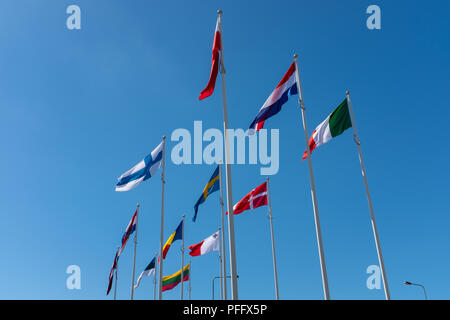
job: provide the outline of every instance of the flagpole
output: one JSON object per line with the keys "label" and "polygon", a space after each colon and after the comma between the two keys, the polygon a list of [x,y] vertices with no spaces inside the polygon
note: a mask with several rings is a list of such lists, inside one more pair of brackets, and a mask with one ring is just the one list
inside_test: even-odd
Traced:
{"label": "flagpole", "polygon": [[135,275],[135,270],[136,256],[137,238],[138,231],[139,213],[139,205],[140,207],[139,203],[137,206],[136,225],[135,235],[134,242],[134,250],[133,265],[131,289],[131,300],[135,299],[134,298],[134,293]]}
{"label": "flagpole", "polygon": [[180,289],[181,287],[181,293],[180,300],[183,300],[183,290],[184,276],[183,272],[184,264],[184,227],[185,215],[183,215],[182,220],[182,236],[181,255],[181,284]]}
{"label": "flagpole", "polygon": [[188,291],[188,297],[190,301],[191,299],[191,279],[192,275],[191,273],[192,269],[191,260],[189,260],[189,276]]}
{"label": "flagpole", "polygon": [[162,172],[161,176],[162,188],[161,214],[161,220],[160,241],[160,261],[159,266],[160,264],[159,275],[159,300],[162,300],[162,284],[163,264],[163,260],[164,260],[162,255],[163,249],[163,237],[164,215],[164,196],[165,174],[165,141],[166,137],[164,135],[163,137],[163,145],[162,166]]}
{"label": "flagpole", "polygon": [[[218,254],[219,264],[221,283],[220,281],[221,296],[221,300],[224,300],[223,295],[223,281],[222,283],[223,277],[222,259],[221,255],[222,249],[221,239],[219,239],[219,249]],[[222,238],[222,231],[220,226],[219,229],[219,237]]]}
{"label": "flagpole", "polygon": [[375,219],[372,201],[370,194],[368,182],[364,165],[360,143],[358,134],[354,118],[354,115],[350,98],[350,94],[348,90],[346,93],[347,97],[347,100],[351,118],[354,135],[354,140],[357,146],[360,163],[361,167],[361,171],[364,181],[365,188],[370,214],[371,220],[377,252],[381,271],[385,294],[386,300],[390,300],[390,294],[386,275],[385,270],[384,262],[380,245],[379,240],[378,232]]}
{"label": "flagpole", "polygon": [[272,217],[271,201],[270,194],[269,182],[269,178],[267,178],[267,186],[268,206],[268,211],[270,224],[271,234],[272,250],[273,260],[274,276],[275,284],[275,288],[276,300],[279,300],[279,292],[278,281],[277,270],[276,257],[274,239],[274,235]]}
{"label": "flagpole", "polygon": [[[115,276],[115,281],[114,296],[114,300],[116,300],[117,288],[118,271],[118,256],[115,262],[116,263]],[[120,249],[120,246],[117,247],[117,253]]]}
{"label": "flagpole", "polygon": [[157,268],[158,270],[157,266],[158,264],[157,262],[158,252],[156,252],[155,255],[155,266],[154,283],[154,300],[156,300],[156,295],[157,279]]}
{"label": "flagpole", "polygon": [[226,272],[226,256],[225,249],[226,251],[225,244],[225,235],[224,214],[223,189],[222,180],[222,163],[220,163],[219,166],[220,191],[220,195],[221,215],[221,221],[222,227],[221,225],[222,230],[221,235],[222,239],[220,240],[222,241],[221,246],[222,274],[221,273],[222,279],[221,283],[222,287],[223,295],[223,300],[227,300],[227,293]]}
{"label": "flagpole", "polygon": [[229,148],[228,125],[227,100],[226,99],[226,86],[225,75],[226,71],[224,65],[224,56],[222,24],[222,11],[218,10],[219,27],[221,34],[221,44],[220,71],[222,79],[223,117],[224,121],[225,141],[225,164],[226,182],[227,198],[228,220],[229,240],[230,262],[231,284],[231,297],[234,301],[238,299],[237,277],[236,266],[236,254],[235,243],[234,224],[233,207],[232,194],[231,171]]}
{"label": "flagpole", "polygon": [[301,109],[302,115],[302,119],[304,130],[309,170],[311,189],[313,207],[315,223],[319,254],[323,286],[324,294],[324,299],[329,301],[330,297],[329,294],[328,281],[322,239],[321,231],[318,208],[314,179],[312,165],[310,148],[309,145],[307,128],[306,123],[305,109],[303,101],[298,64],[298,55],[295,53],[294,58],[296,69],[296,77],[297,87],[299,95],[299,104]]}

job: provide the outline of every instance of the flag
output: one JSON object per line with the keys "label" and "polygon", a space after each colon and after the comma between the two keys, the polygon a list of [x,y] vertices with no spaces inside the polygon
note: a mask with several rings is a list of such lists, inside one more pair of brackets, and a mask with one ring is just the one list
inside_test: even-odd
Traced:
{"label": "flag", "polygon": [[171,235],[166,242],[163,248],[163,253],[162,255],[164,260],[170,247],[173,242],[177,240],[181,240],[182,239],[183,225],[183,221],[185,220],[182,220],[176,229]]}
{"label": "flag", "polygon": [[119,251],[118,256],[120,256],[130,236],[135,232],[137,223],[137,218],[138,210],[137,208],[132,218],[127,226],[126,230],[122,238],[121,243],[121,247]]}
{"label": "flag", "polygon": [[210,194],[220,189],[220,187],[219,166],[218,165],[213,174],[208,182],[205,187],[202,194],[194,206],[195,213],[193,219],[194,223],[196,221],[198,209],[198,206],[204,202]]}
{"label": "flag", "polygon": [[161,142],[154,150],[135,166],[120,176],[117,183],[115,191],[128,191],[134,188],[142,182],[152,177],[159,168],[161,167],[163,154],[163,142]]}
{"label": "flag", "polygon": [[[181,270],[179,270],[179,271],[172,275],[163,277],[162,280],[162,291],[164,291],[172,289],[178,285],[181,281]],[[187,281],[189,280],[190,272],[190,263],[183,268],[183,281]]]}
{"label": "flag", "polygon": [[256,117],[251,124],[249,128],[249,134],[255,133],[253,131],[258,131],[263,127],[265,120],[273,116],[278,113],[281,109],[282,105],[288,101],[289,95],[294,95],[298,93],[295,72],[296,69],[294,61],[280,82],[275,89],[267,99],[265,103],[264,103]]}
{"label": "flag", "polygon": [[111,289],[114,276],[114,271],[115,271],[117,267],[118,255],[118,250],[115,255],[115,256],[112,268],[111,268],[109,276],[109,281],[106,295],[108,295]]}
{"label": "flag", "polygon": [[242,212],[250,209],[254,209],[264,205],[268,205],[267,194],[267,183],[265,182],[254,189],[250,192],[241,200],[233,206],[233,213],[238,214]]}
{"label": "flag", "polygon": [[138,278],[136,285],[134,286],[135,290],[139,285],[142,278],[142,277],[146,276],[150,276],[154,274],[155,274],[155,267],[156,255],[152,260],[147,266],[143,272],[142,272]]}
{"label": "flag", "polygon": [[[347,98],[320,124],[319,124],[313,132],[309,142],[310,153],[317,147],[324,144],[333,138],[343,133],[344,131],[352,126],[351,118],[349,112]],[[304,161],[307,157],[307,152],[306,149],[303,156]]]}
{"label": "flag", "polygon": [[190,254],[188,255],[195,256],[199,256],[214,251],[219,251],[219,231],[217,231],[217,232],[200,242],[200,243],[189,246],[188,249],[192,251],[188,253]]}
{"label": "flag", "polygon": [[210,78],[206,87],[200,94],[199,99],[200,100],[210,96],[214,92],[215,84],[218,73],[219,67],[220,51],[222,50],[221,37],[221,28],[220,15],[217,20],[214,39],[212,53],[212,65],[211,67]]}

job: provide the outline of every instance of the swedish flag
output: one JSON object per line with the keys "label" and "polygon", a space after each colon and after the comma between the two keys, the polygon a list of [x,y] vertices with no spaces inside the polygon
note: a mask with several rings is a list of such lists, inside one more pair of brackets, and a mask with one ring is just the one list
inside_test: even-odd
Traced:
{"label": "swedish flag", "polygon": [[202,194],[194,206],[195,213],[193,219],[194,223],[196,220],[198,210],[198,206],[204,202],[210,194],[220,189],[219,172],[219,167],[218,165],[214,172],[204,189]]}

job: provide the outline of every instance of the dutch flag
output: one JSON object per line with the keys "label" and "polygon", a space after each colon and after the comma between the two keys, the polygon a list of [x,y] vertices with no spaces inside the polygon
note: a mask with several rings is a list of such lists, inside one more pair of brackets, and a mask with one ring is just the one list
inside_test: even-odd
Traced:
{"label": "dutch flag", "polygon": [[123,174],[118,178],[118,182],[116,186],[115,191],[128,191],[134,188],[142,182],[152,177],[161,166],[163,157],[163,152],[164,140],[154,150],[135,166]]}
{"label": "dutch flag", "polygon": [[294,95],[298,93],[295,72],[295,61],[290,67],[280,82],[261,108],[255,119],[254,119],[249,128],[249,134],[253,134],[255,131],[259,131],[263,127],[265,120],[273,116],[278,113],[281,109],[282,105],[288,101],[289,95]]}

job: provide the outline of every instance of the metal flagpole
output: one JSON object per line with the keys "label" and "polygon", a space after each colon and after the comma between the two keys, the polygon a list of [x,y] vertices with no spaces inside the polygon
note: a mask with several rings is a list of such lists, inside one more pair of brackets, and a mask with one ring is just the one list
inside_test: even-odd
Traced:
{"label": "metal flagpole", "polygon": [[231,170],[229,148],[228,125],[227,103],[226,96],[226,86],[225,75],[226,71],[224,65],[223,50],[224,52],[223,44],[222,19],[222,11],[218,10],[219,25],[221,36],[221,46],[220,69],[222,80],[223,113],[225,137],[225,164],[226,182],[227,198],[228,220],[229,240],[230,262],[231,284],[231,297],[234,301],[238,299],[237,277],[236,264],[236,255],[235,244],[234,225],[233,206],[232,195]]}
{"label": "metal flagpole", "polygon": [[164,196],[165,174],[165,141],[166,137],[164,135],[163,138],[163,145],[162,166],[161,180],[162,184],[162,191],[161,212],[161,220],[160,241],[160,257],[159,268],[160,266],[159,273],[159,300],[162,300],[162,286],[163,264],[163,258],[162,254],[163,250],[163,241],[164,241],[163,237],[164,215]]}
{"label": "metal flagpole", "polygon": [[157,268],[158,270],[157,265],[158,265],[157,260],[158,254],[156,251],[155,256],[155,266],[154,283],[154,300],[156,300],[156,295],[157,279]]}
{"label": "metal flagpole", "polygon": [[223,298],[223,281],[222,283],[223,277],[222,259],[221,255],[222,249],[221,237],[222,239],[222,231],[220,226],[219,229],[219,238],[220,236],[219,243],[219,249],[218,254],[220,274],[221,282],[220,281],[221,296],[221,300],[225,300]]}
{"label": "metal flagpole", "polygon": [[298,55],[295,53],[294,57],[296,69],[296,78],[297,86],[299,97],[299,104],[301,109],[302,115],[307,154],[309,171],[311,188],[312,199],[314,215],[319,254],[321,270],[323,286],[325,300],[329,300],[330,298],[329,294],[328,281],[325,260],[322,239],[319,216],[317,201],[314,178],[313,174],[312,163],[310,154],[311,154],[309,145],[307,128],[306,123],[305,110],[301,88],[300,78],[298,64]]}
{"label": "metal flagpole", "polygon": [[183,215],[182,220],[182,236],[181,255],[181,287],[180,285],[181,293],[180,300],[183,300],[183,290],[184,276],[183,272],[184,262],[184,227],[185,215]]}
{"label": "metal flagpole", "polygon": [[226,271],[226,256],[225,249],[226,251],[225,242],[225,235],[224,214],[223,189],[222,180],[222,163],[220,163],[219,166],[220,191],[220,195],[221,215],[221,219],[222,227],[221,225],[222,230],[221,235],[222,239],[221,240],[221,245],[222,273],[222,280],[223,300],[227,300],[227,292]]}
{"label": "metal flagpole", "polygon": [[137,208],[136,223],[136,227],[134,241],[134,251],[133,266],[133,270],[131,288],[131,300],[135,299],[134,298],[134,293],[135,275],[135,270],[136,256],[137,238],[138,231],[139,215],[139,209],[140,205],[138,203]]}
{"label": "metal flagpole", "polygon": [[[118,271],[118,256],[115,262],[116,263],[115,276],[115,281],[114,296],[114,300],[116,300],[117,288]],[[117,253],[120,249],[120,246],[117,247]]]}
{"label": "metal flagpole", "polygon": [[361,167],[361,171],[364,181],[365,189],[367,197],[374,236],[380,266],[384,288],[386,300],[390,300],[390,295],[385,269],[378,233],[374,214],[372,202],[369,190],[368,182],[363,161],[361,149],[360,142],[355,122],[354,117],[349,91],[346,92],[348,105],[350,113],[351,119],[354,135],[354,140],[357,146],[360,163]]}
{"label": "metal flagpole", "polygon": [[267,178],[267,186],[268,206],[268,211],[270,224],[271,234],[272,248],[273,262],[274,272],[275,288],[276,300],[279,300],[279,294],[278,281],[277,270],[276,257],[274,239],[274,235],[272,217],[271,201],[270,194],[269,182],[269,178]]}
{"label": "metal flagpole", "polygon": [[191,299],[191,272],[192,268],[191,263],[191,259],[189,262],[189,276],[188,291],[188,297],[190,301]]}

